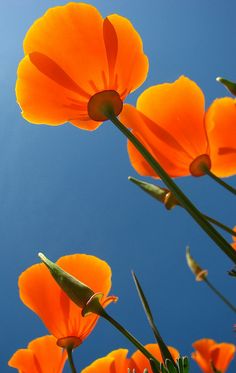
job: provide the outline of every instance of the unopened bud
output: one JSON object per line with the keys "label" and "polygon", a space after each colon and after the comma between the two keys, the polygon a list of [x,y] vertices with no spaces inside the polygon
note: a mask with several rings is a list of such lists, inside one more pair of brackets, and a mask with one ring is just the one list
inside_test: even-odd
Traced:
{"label": "unopened bud", "polygon": [[51,261],[47,258],[40,252],[38,255],[45,265],[46,265],[54,279],[61,288],[75,304],[82,308],[82,313],[84,317],[89,313],[94,313],[99,315],[103,312],[103,308],[99,301],[103,295],[102,293],[96,293],[89,287],[80,281],[76,278],[65,271],[59,266]]}
{"label": "unopened bud", "polygon": [[190,254],[190,250],[188,246],[186,249],[186,257],[187,263],[190,269],[196,277],[196,281],[204,281],[204,280],[207,276],[208,275],[208,271],[201,268],[199,265],[193,258]]}
{"label": "unopened bud", "polygon": [[217,77],[216,80],[222,84],[227,88],[229,92],[235,96],[236,96],[236,83],[230,81],[221,77]]}

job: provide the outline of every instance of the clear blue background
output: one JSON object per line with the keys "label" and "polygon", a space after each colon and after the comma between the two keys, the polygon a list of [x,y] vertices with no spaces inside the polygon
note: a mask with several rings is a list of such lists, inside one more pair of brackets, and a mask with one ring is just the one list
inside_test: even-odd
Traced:
{"label": "clear blue background", "polygon": [[[82,252],[96,255],[106,260],[113,269],[113,294],[119,295],[119,302],[109,308],[110,313],[125,325],[144,343],[154,342],[141,307],[130,274],[131,269],[135,270],[149,299],[160,331],[167,343],[179,349],[182,354],[190,354],[192,350],[191,344],[197,339],[208,337],[217,341],[236,342],[233,330],[235,315],[211,293],[204,283],[196,283],[185,262],[185,247],[189,243],[193,254],[204,268],[209,268],[209,279],[235,303],[235,280],[227,275],[227,270],[232,269],[232,264],[181,208],[168,213],[162,206],[143,193],[126,179],[129,175],[138,176],[130,165],[126,150],[126,141],[108,121],[95,132],[82,131],[69,124],[57,128],[31,125],[21,118],[20,110],[16,103],[14,89],[17,65],[23,55],[22,42],[28,27],[50,7],[67,3],[66,1],[0,0],[0,97],[1,103],[0,126],[0,231],[1,264],[0,277],[1,306],[0,310],[1,334],[0,372],[11,372],[6,363],[16,349],[25,347],[29,341],[47,333],[38,317],[23,305],[18,297],[17,282],[19,274],[27,267],[39,261],[36,254],[40,250],[53,260],[70,253]],[[146,54],[150,61],[150,71],[147,81],[136,93],[127,98],[132,104],[144,88],[157,83],[174,80],[183,74],[195,80],[205,92],[207,106],[214,98],[227,95],[225,89],[214,80],[220,74],[236,80],[236,21],[236,0],[146,0],[111,1],[91,0],[104,16],[115,12],[130,18],[142,37]],[[232,196],[207,178],[179,178],[178,183],[203,211],[223,221],[231,227],[235,225],[235,203]],[[116,331],[101,319],[92,334],[75,353],[75,360],[79,371],[95,359],[119,347],[128,347],[131,353],[135,349]],[[193,373],[200,371],[195,363],[191,362]],[[234,373],[236,366],[235,361],[227,372]],[[236,184],[236,177],[227,180],[232,184]]]}

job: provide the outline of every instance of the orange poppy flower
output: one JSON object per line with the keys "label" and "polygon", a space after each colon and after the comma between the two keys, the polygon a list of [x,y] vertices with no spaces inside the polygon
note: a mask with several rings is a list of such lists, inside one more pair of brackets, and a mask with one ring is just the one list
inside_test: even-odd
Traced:
{"label": "orange poppy flower", "polygon": [[197,363],[201,369],[205,373],[214,373],[212,367],[212,363],[218,372],[225,373],[230,363],[234,356],[235,352],[235,345],[227,343],[217,343],[211,339],[202,339],[193,343],[193,347],[197,350],[192,353],[192,357]]}
{"label": "orange poppy flower", "polygon": [[[106,356],[95,361],[89,366],[84,369],[81,373],[97,373],[95,372],[104,373],[127,373],[128,369],[132,372],[134,369],[136,373],[143,373],[144,369],[148,368],[148,372],[152,371],[148,360],[140,351],[136,351],[131,357],[132,358],[127,358],[128,350],[124,349],[120,349],[113,351]],[[161,362],[163,362],[160,350],[157,344],[149,344],[144,347],[155,357]],[[175,361],[179,357],[179,353],[176,349],[172,347],[168,347],[171,354]]]}
{"label": "orange poppy flower", "polygon": [[18,369],[19,372],[30,373],[62,373],[65,362],[67,358],[66,351],[61,348],[57,346],[55,337],[49,335],[38,338],[34,340],[29,343],[27,349],[21,349],[15,352],[9,361],[8,364],[10,367]]}
{"label": "orange poppy flower", "polygon": [[[233,243],[231,245],[234,249],[235,251],[236,249],[236,236],[232,236],[233,240]],[[236,225],[233,229],[236,233]]]}
{"label": "orange poppy flower", "polygon": [[[204,96],[197,84],[182,75],[176,82],[162,84],[151,87],[144,91],[139,97],[135,108],[130,105],[125,105],[120,116],[121,120],[143,144],[171,177],[185,176],[189,175],[200,176],[204,174],[202,167],[206,167],[219,177],[232,176],[236,171],[236,149],[235,140],[236,112],[236,100],[228,97],[215,100],[206,113],[204,107]],[[144,176],[152,176],[156,178],[156,174],[130,142],[128,142],[128,150],[131,163],[138,173]]]}
{"label": "orange poppy flower", "polygon": [[[95,94],[105,91],[104,101],[112,103],[117,115],[122,108],[122,102],[129,93],[133,91],[142,84],[146,77],[148,69],[148,60],[143,51],[141,38],[128,19],[115,14],[109,15],[104,20],[96,8],[88,4],[71,2],[63,6],[58,6],[48,10],[44,15],[33,24],[27,33],[23,44],[25,56],[19,65],[16,87],[17,100],[22,109],[22,116],[30,122],[37,124],[59,125],[69,121],[76,126],[89,130],[95,130],[100,123],[93,121],[88,113],[88,103]],[[94,116],[102,122],[106,118]]]}
{"label": "orange poppy flower", "polygon": [[[92,331],[98,319],[97,315],[93,314],[83,317],[77,305],[71,301],[64,291],[58,285],[51,275],[49,271],[43,263],[32,266],[25,271],[20,275],[18,284],[19,286],[20,297],[24,304],[37,314],[42,320],[48,329],[57,339],[57,344],[62,347],[78,347],[83,341]],[[107,263],[93,256],[82,254],[75,254],[62,257],[56,262],[61,268],[90,287],[96,293],[102,293],[101,303],[104,307],[118,298],[112,296],[107,297],[111,287],[111,270]]]}

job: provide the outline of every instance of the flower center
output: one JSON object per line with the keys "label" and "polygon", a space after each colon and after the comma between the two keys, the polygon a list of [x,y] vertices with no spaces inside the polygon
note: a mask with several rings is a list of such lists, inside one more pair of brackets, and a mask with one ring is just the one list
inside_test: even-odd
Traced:
{"label": "flower center", "polygon": [[82,340],[78,337],[73,336],[70,336],[66,337],[60,338],[57,340],[57,344],[58,346],[66,349],[67,348],[71,348],[73,349],[77,347],[82,344]]}
{"label": "flower center", "polygon": [[118,116],[122,110],[123,106],[123,103],[119,95],[116,91],[112,90],[104,90],[104,91],[94,94],[90,99],[88,103],[88,111],[89,117],[93,120],[97,121],[102,122],[109,119],[109,113]]}
{"label": "flower center", "polygon": [[189,169],[191,174],[196,177],[202,176],[206,174],[206,170],[210,170],[211,166],[211,162],[210,158],[208,154],[203,154],[194,159],[190,165]]}

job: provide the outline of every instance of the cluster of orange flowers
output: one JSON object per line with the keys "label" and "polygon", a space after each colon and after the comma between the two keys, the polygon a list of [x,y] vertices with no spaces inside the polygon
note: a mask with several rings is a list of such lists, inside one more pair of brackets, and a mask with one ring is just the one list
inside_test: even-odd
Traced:
{"label": "cluster of orange flowers", "polygon": [[[83,317],[79,309],[59,286],[52,277],[44,264],[35,264],[22,273],[18,282],[21,301],[40,317],[52,335],[42,337],[30,342],[27,349],[18,350],[9,361],[9,365],[25,373],[61,373],[67,358],[64,348],[68,347],[77,348],[92,331],[99,317],[93,314]],[[113,296],[107,296],[111,287],[111,269],[106,262],[93,256],[82,254],[75,254],[62,257],[56,262],[61,268],[90,287],[94,292],[102,294],[101,303],[104,307],[117,298]],[[191,356],[198,364],[204,373],[213,373],[212,364],[222,373],[226,370],[235,353],[235,345],[226,343],[217,343],[210,339],[202,339],[192,344],[196,351]],[[137,373],[142,373],[146,369],[151,372],[150,362],[140,351],[136,351],[131,358],[127,358],[128,350],[120,349],[110,353],[105,357],[98,359],[81,372],[86,373],[100,372],[109,373],[127,373],[128,369],[133,370]],[[163,362],[160,350],[157,344],[150,344],[145,346],[159,361]],[[175,361],[179,356],[179,352],[173,347],[168,348]]]}
{"label": "cluster of orange flowers", "polygon": [[[196,83],[185,77],[180,77],[176,82],[161,84],[148,88],[139,97],[135,108],[128,104],[122,109],[121,102],[144,82],[148,72],[148,60],[143,51],[141,38],[127,18],[114,14],[103,19],[96,8],[87,4],[70,3],[65,6],[56,7],[49,10],[31,26],[24,40],[24,48],[25,56],[19,65],[16,89],[17,100],[21,107],[23,117],[32,123],[38,124],[59,125],[69,121],[77,127],[88,130],[95,130],[106,117],[99,117],[97,111],[102,110],[102,105],[111,104],[117,116],[121,112],[120,117],[164,168],[171,177],[191,175],[200,176],[202,173],[198,166],[200,161],[220,177],[232,176],[236,171],[236,155],[235,140],[231,133],[235,133],[236,108],[234,99],[229,97],[215,100],[205,113],[203,93]],[[129,142],[128,149],[131,163],[141,175],[156,176],[151,168],[133,146]],[[101,92],[107,92],[106,96],[100,100],[89,111],[91,99]]]}
{"label": "cluster of orange flowers", "polygon": [[[17,100],[21,107],[24,118],[35,124],[59,125],[69,121],[77,127],[88,130],[95,130],[106,118],[106,110],[112,110],[135,135],[152,155],[172,177],[191,175],[200,176],[204,174],[204,168],[211,170],[220,177],[232,176],[236,171],[236,155],[235,140],[231,134],[235,132],[236,114],[236,107],[234,98],[227,97],[215,100],[205,113],[204,95],[196,83],[186,77],[180,77],[176,82],[156,85],[145,90],[138,99],[136,108],[123,102],[127,96],[144,82],[148,71],[148,60],[143,51],[141,38],[128,20],[118,15],[111,15],[103,19],[97,9],[91,5],[80,3],[70,3],[64,6],[55,7],[47,11],[45,15],[34,23],[25,37],[24,48],[25,56],[19,64],[16,88]],[[18,350],[9,361],[9,365],[25,373],[61,373],[67,358],[64,348],[79,346],[94,328],[98,319],[98,315],[91,314],[84,318],[76,306],[56,283],[43,264],[37,264],[24,271],[19,279],[20,296],[23,302],[40,317],[52,335],[39,338],[31,342],[26,349]],[[93,256],[78,254],[60,258],[57,263],[66,271],[92,288],[95,293],[102,293],[101,303],[104,307],[117,298],[108,296],[111,285],[111,271],[107,263]],[[192,356],[204,373],[213,373],[212,365],[221,373],[225,372],[235,353],[235,346],[227,343],[217,343],[210,339],[203,339],[193,344],[195,351]],[[151,368],[147,359],[138,351],[133,354],[131,358],[127,358],[127,350],[119,349],[96,361],[82,371],[83,373],[104,372],[127,372],[128,368],[138,373]],[[128,142],[129,160],[140,175],[157,176],[140,153]],[[163,361],[157,344],[150,344],[145,347],[160,361]],[[170,352],[175,360],[179,357],[179,352],[170,346]]]}

